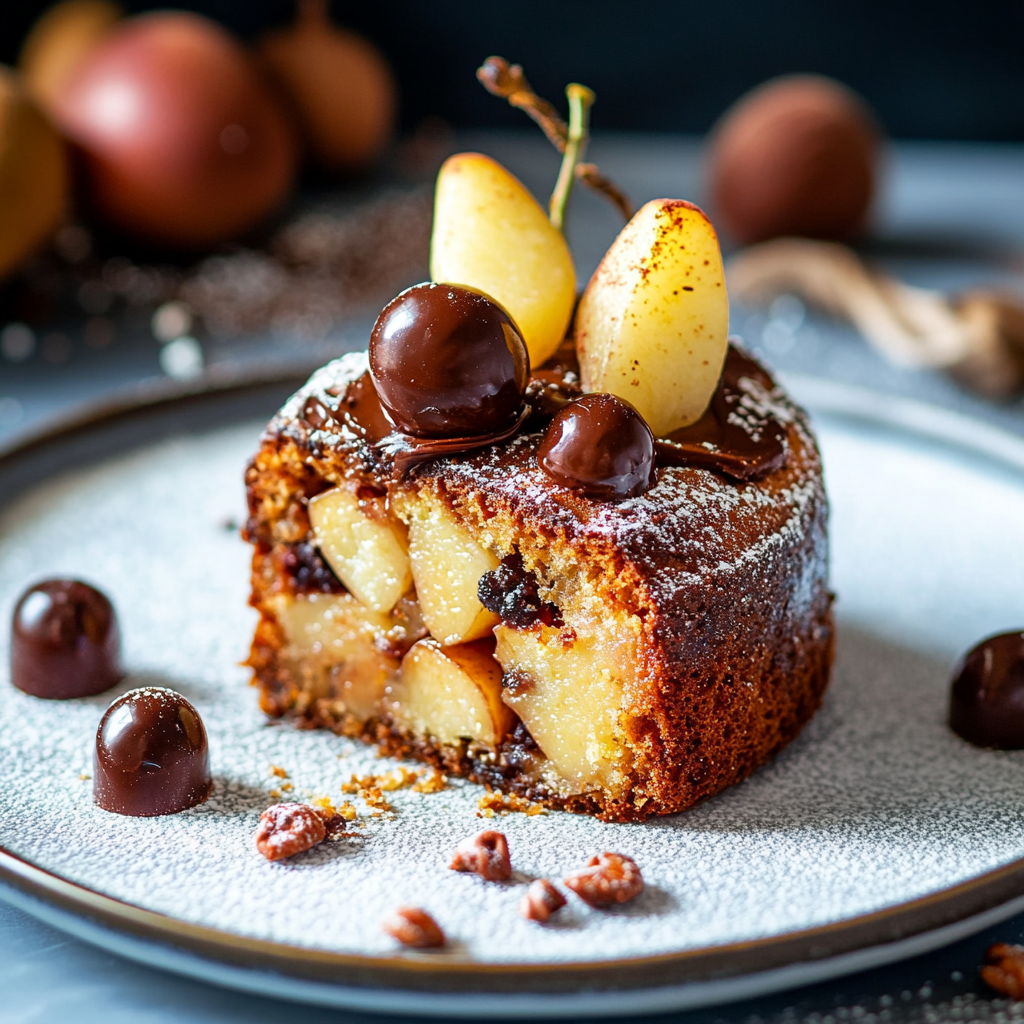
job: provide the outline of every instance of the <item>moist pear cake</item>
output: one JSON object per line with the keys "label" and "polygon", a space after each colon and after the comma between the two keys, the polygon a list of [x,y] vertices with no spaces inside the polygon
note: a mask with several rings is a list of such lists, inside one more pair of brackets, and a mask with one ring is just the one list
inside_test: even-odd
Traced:
{"label": "moist pear cake", "polygon": [[819,457],[806,417],[729,335],[724,269],[715,231],[702,211],[683,200],[652,200],[637,212],[615,240],[576,304],[575,272],[553,197],[551,219],[519,181],[488,156],[458,153],[438,173],[431,255],[431,281],[405,290],[383,309],[365,352],[346,355],[318,371],[272,420],[246,476],[250,513],[245,535],[254,546],[251,604],[261,613],[249,660],[265,712],[349,735],[545,805],[625,822],[677,812],[743,778],[796,735],[820,704],[833,658],[833,627],[827,577],[827,509]]}
{"label": "moist pear cake", "polygon": [[[247,475],[250,539],[254,545],[252,604],[261,612],[250,660],[265,712],[377,742],[386,753],[405,755],[550,806],[626,821],[679,811],[741,779],[796,735],[820,704],[832,661],[833,631],[827,577],[826,505],[820,462],[805,416],[778,391],[761,368],[732,347],[718,396],[739,384],[784,429],[782,465],[744,482],[703,466],[664,466],[645,494],[618,502],[591,499],[555,481],[536,464],[543,433],[530,420],[516,437],[469,453],[426,460],[396,480],[378,443],[386,428],[380,408],[364,411],[372,388],[365,353],[347,355],[320,370],[272,421]],[[533,380],[550,395],[573,393],[560,368]],[[745,375],[730,381],[729,362]],[[345,572],[347,587],[330,566]]]}

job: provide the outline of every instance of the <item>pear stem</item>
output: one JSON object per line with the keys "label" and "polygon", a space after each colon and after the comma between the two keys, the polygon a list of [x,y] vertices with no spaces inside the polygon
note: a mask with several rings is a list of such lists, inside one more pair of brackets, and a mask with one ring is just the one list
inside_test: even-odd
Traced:
{"label": "pear stem", "polygon": [[576,176],[576,168],[583,156],[588,140],[589,111],[596,98],[592,90],[577,83],[571,83],[566,89],[570,112],[567,137],[559,174],[549,204],[549,218],[553,226],[560,231],[564,229],[565,212]]}

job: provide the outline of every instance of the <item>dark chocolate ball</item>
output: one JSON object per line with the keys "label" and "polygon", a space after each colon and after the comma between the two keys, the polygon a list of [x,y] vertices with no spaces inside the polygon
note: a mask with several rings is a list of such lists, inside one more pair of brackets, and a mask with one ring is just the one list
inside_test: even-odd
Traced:
{"label": "dark chocolate ball", "polygon": [[462,286],[426,283],[415,286],[400,294],[383,309],[372,331],[369,347],[371,375],[383,406],[400,431],[421,438],[444,438],[478,436],[497,432],[510,425],[521,408],[530,370],[528,353],[518,328],[504,308],[482,293]]}
{"label": "dark chocolate ball", "polygon": [[961,737],[978,746],[999,749],[1024,749],[1024,632],[1016,631],[993,636],[978,644],[961,659],[953,673],[948,725]]}
{"label": "dark chocolate ball", "polygon": [[105,810],[129,816],[152,816],[176,813],[205,801],[212,789],[206,731],[198,712],[183,696],[168,688],[144,687],[127,692],[112,703],[104,715],[97,731],[94,762],[94,802]]}
{"label": "dark chocolate ball", "polygon": [[111,688],[123,675],[120,656],[120,636],[116,615],[108,598],[96,588],[80,581],[60,579],[38,582],[22,595],[13,613],[11,639],[11,678],[14,685],[25,692],[41,698],[62,699],[90,696]]}
{"label": "dark chocolate ball", "polygon": [[580,490],[589,497],[606,500],[617,500],[642,495],[654,482],[654,437],[647,423],[630,403],[611,394],[593,393],[570,403],[558,412],[547,428],[537,454],[538,462],[547,473],[560,483]]}
{"label": "dark chocolate ball", "polygon": [[791,76],[768,82],[740,99],[723,117],[713,133],[709,153],[710,187],[716,221],[737,241],[746,244],[786,235],[843,240],[857,235],[864,227],[875,186],[879,139],[871,114],[857,96],[839,83],[821,76]]}

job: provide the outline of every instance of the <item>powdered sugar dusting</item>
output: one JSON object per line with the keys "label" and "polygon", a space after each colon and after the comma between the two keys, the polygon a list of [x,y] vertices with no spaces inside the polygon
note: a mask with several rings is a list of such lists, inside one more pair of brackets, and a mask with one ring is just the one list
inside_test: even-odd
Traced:
{"label": "powdered sugar dusting", "polygon": [[[504,884],[447,870],[454,845],[482,827],[476,815],[481,788],[457,782],[439,793],[388,792],[394,818],[359,804],[360,837],[326,842],[290,861],[270,864],[255,850],[254,835],[261,810],[284,799],[341,798],[348,777],[395,767],[362,746],[326,733],[266,723],[241,667],[255,620],[247,598],[249,548],[221,526],[225,517],[243,515],[242,469],[258,439],[260,424],[172,441],[41,486],[8,510],[0,521],[0,616],[8,622],[15,600],[28,583],[57,573],[83,576],[110,593],[122,621],[129,675],[121,687],[98,697],[53,702],[28,697],[9,686],[6,630],[0,637],[0,710],[5,732],[0,754],[0,843],[16,854],[82,884],[186,921],[317,949],[400,956],[378,924],[400,902],[426,906],[453,942],[448,956],[483,962],[548,963],[648,955],[771,936],[875,910],[952,885],[1024,855],[1019,780],[1024,754],[982,752],[959,741],[944,726],[948,657],[929,654],[1024,619],[1024,552],[1007,542],[1024,514],[1024,481],[917,455],[909,448],[832,428],[822,434],[836,506],[837,587],[849,617],[841,621],[837,673],[822,710],[790,747],[746,782],[683,815],[636,825],[615,825],[566,814],[510,815],[488,822],[507,834],[516,876]],[[97,809],[91,799],[91,745],[103,710],[118,693],[138,685],[171,685],[198,707],[207,728],[216,791],[204,805],[166,818],[126,818]],[[538,927],[515,912],[529,878],[560,879],[603,849],[628,854],[640,864],[648,887],[639,899],[610,912],[591,910],[573,896],[555,926]],[[686,500],[742,510],[772,497],[729,485],[728,497],[684,475],[672,484]],[[903,640],[884,639],[896,622]]]}

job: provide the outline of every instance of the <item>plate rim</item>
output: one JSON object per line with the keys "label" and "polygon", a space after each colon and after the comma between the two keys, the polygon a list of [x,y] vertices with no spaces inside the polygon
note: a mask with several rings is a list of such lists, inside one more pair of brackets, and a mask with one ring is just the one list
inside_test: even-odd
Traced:
{"label": "plate rim", "polygon": [[[339,994],[337,1005],[348,1005],[342,997],[363,991],[372,1001],[359,1000],[363,1007],[411,1011],[415,1006],[401,1006],[401,996],[449,997],[474,994],[498,1000],[489,1011],[515,995],[553,999],[570,994],[696,988],[720,981],[762,975],[815,963],[836,963],[827,977],[860,969],[861,963],[844,968],[840,962],[852,955],[965,926],[967,935],[1016,910],[1024,892],[1024,857],[954,885],[880,910],[822,925],[763,938],[646,956],[539,964],[478,962],[462,955],[401,952],[388,956],[341,953],[258,939],[187,922],[116,899],[28,862],[0,844],[0,888],[15,892],[17,904],[31,914],[33,900],[56,912],[139,942],[172,948],[230,970],[265,972],[301,985],[328,986]],[[780,374],[799,402],[809,404],[812,414],[833,415],[884,426],[973,452],[1019,472],[1024,471],[1024,439],[1007,430],[936,405],[806,375]],[[49,423],[0,448],[0,471],[87,428],[101,428],[154,411],[185,410],[189,405],[298,381],[310,370],[305,362],[213,375],[186,384],[159,382],[133,387]],[[693,1003],[676,998],[649,1010],[710,1004],[711,999]],[[623,1008],[595,1005],[587,1012],[618,1012]],[[243,987],[223,977],[208,979],[236,987]],[[803,983],[795,979],[761,991]],[[380,999],[384,992],[395,997],[390,1005]]]}

